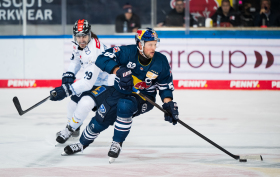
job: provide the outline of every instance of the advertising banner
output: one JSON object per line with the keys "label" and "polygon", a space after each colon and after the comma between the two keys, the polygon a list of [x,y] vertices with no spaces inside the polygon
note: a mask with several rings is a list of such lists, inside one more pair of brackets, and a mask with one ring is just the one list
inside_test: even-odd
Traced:
{"label": "advertising banner", "polygon": [[[161,38],[160,46],[157,50],[166,56],[171,66],[174,79],[203,80],[280,80],[280,39],[230,39],[226,38],[218,39],[213,39],[165,38]],[[109,47],[119,45],[131,44],[135,43],[133,39],[123,39],[105,38],[100,40]]]}
{"label": "advertising banner", "polygon": [[[26,15],[27,23],[30,24],[61,24],[61,0],[26,0]],[[3,24],[18,24],[18,25],[22,24],[22,20],[23,8],[22,0],[1,0],[0,3],[0,25]]]}
{"label": "advertising banner", "polygon": [[[213,39],[177,38],[161,38],[160,46],[156,50],[166,56],[172,70],[175,89],[213,89],[246,90],[280,90],[280,39],[241,39],[217,38]],[[38,78],[38,73],[29,71],[28,75],[30,79],[15,78],[0,80],[0,88],[19,88],[42,87],[54,87],[60,85],[61,81],[61,74],[59,74],[53,79]],[[125,38],[114,36],[111,38],[100,38],[100,41],[109,47],[126,45],[135,43],[133,37]],[[70,37],[69,39],[62,39],[64,44],[64,59],[64,68],[61,73],[66,71],[69,65],[70,59],[72,55],[72,45]],[[84,72],[80,71],[76,76],[78,80],[84,76]],[[33,58],[29,58],[28,62],[34,63],[38,57]],[[44,68],[50,68],[47,63]],[[37,78],[32,80],[32,75]],[[6,73],[7,77],[11,74]],[[53,66],[51,62],[49,64]],[[48,72],[42,70],[42,72]]]}

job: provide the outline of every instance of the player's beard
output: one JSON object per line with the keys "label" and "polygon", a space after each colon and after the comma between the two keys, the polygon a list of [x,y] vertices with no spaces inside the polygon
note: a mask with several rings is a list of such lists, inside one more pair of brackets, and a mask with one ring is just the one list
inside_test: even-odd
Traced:
{"label": "player's beard", "polygon": [[78,43],[81,48],[85,48],[88,43],[89,42],[83,41]]}
{"label": "player's beard", "polygon": [[143,51],[145,56],[149,59],[153,58],[153,57],[155,53],[155,50],[152,55],[151,52],[147,53],[144,51]]}

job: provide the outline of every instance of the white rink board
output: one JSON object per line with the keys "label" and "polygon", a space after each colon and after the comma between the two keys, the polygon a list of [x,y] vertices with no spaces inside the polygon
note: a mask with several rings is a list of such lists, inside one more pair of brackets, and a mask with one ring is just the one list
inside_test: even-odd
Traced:
{"label": "white rink board", "polygon": [[[161,38],[160,46],[157,50],[166,55],[172,68],[174,79],[217,80],[280,80],[280,39],[213,39]],[[70,61],[72,50],[71,38],[28,38],[26,39],[1,39],[0,44],[1,52],[0,79],[61,79],[62,72],[67,70]],[[135,44],[134,37],[129,38],[100,38],[100,41],[110,47],[116,45],[122,45]],[[82,77],[84,73],[79,73],[77,76],[78,79]]]}
{"label": "white rink board", "polygon": [[[276,39],[194,39],[162,38],[160,44],[160,46],[157,50],[165,55],[169,61],[172,68],[173,76],[174,79],[186,79],[209,80],[280,80],[280,40]],[[99,40],[109,47],[116,45],[122,45],[133,44],[135,43],[134,39],[102,38]],[[258,52],[262,57],[262,61],[259,67],[255,67],[257,61],[255,52]],[[65,48],[70,50],[66,52],[65,63],[71,56],[71,52],[72,48],[70,46]],[[269,64],[267,54],[266,52],[272,53],[273,61],[272,65]],[[64,69],[66,70],[68,64],[66,64]],[[267,64],[271,66],[266,68]]]}

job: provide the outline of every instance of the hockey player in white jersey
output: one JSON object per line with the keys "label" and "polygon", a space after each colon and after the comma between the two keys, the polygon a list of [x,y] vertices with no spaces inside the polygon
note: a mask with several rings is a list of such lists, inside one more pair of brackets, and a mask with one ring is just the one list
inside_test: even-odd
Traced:
{"label": "hockey player in white jersey", "polygon": [[[50,100],[55,101],[59,101],[63,99],[68,96],[72,95],[71,100],[68,104],[68,109],[67,116],[68,122],[66,126],[63,130],[58,132],[56,140],[59,143],[64,143],[72,136],[79,136],[80,128],[83,122],[86,118],[90,111],[94,109],[96,105],[94,99],[90,96],[92,90],[97,89],[98,91],[98,86],[104,85],[109,86],[115,85],[114,84],[115,75],[104,72],[99,69],[95,64],[97,58],[107,47],[99,41],[97,36],[91,32],[91,26],[88,21],[83,19],[76,22],[73,27],[73,51],[70,65],[66,73],[63,74],[62,81],[62,86],[58,87],[51,91],[51,93],[55,91],[56,95],[51,94]],[[82,67],[84,71],[84,77],[74,83],[75,77],[77,73]]]}

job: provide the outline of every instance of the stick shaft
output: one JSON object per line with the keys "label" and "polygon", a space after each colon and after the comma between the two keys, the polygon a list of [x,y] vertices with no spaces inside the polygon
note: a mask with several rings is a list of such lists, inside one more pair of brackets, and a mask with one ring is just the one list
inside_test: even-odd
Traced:
{"label": "stick shaft", "polygon": [[[188,125],[179,119],[178,122],[185,127],[203,139],[211,144],[225,153],[233,158],[237,160],[241,157],[237,155],[235,155],[229,152],[223,148],[206,137]],[[163,112],[167,114],[169,114],[169,113],[156,103],[154,102],[139,91],[133,90],[134,91],[139,95],[144,98],[150,103],[155,106]]]}
{"label": "stick shaft", "polygon": [[15,106],[20,116],[21,115],[22,115],[37,107],[46,101],[51,97],[49,96],[47,97],[41,101],[37,103],[31,107],[24,111],[22,109],[20,105],[20,103],[17,97],[14,97],[13,100]]}

